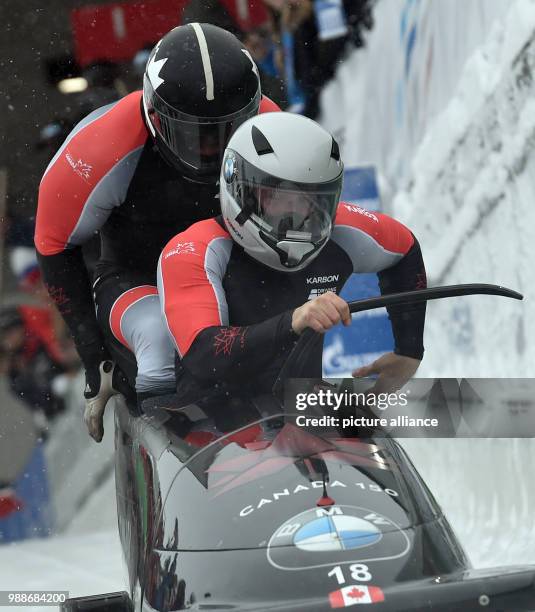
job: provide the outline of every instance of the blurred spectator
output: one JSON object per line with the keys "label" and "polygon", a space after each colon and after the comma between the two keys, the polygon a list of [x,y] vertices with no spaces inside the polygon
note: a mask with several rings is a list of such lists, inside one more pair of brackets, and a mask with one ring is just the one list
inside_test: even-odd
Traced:
{"label": "blurred spectator", "polygon": [[24,505],[22,501],[18,498],[14,489],[12,483],[0,481],[0,519],[4,519],[13,513],[22,509]]}
{"label": "blurred spectator", "polygon": [[34,414],[37,426],[42,431],[46,429],[46,418],[52,418],[64,409],[63,398],[68,386],[67,377],[78,369],[78,361],[73,351],[65,350],[56,337],[51,309],[38,306],[19,305],[3,307],[0,311],[0,354],[2,361],[3,370],[9,381],[11,390],[30,407]]}
{"label": "blurred spectator", "polygon": [[0,355],[3,371],[9,381],[11,389],[33,412],[37,428],[42,432],[47,428],[47,417],[52,417],[63,409],[63,396],[69,386],[65,375],[79,370],[79,359],[64,322],[51,301],[42,279],[33,244],[34,220],[8,216],[4,222],[5,242],[10,269],[15,280],[18,290],[27,296],[32,305],[11,306],[0,309]]}
{"label": "blurred spectator", "polygon": [[231,16],[228,11],[220,0],[190,0],[185,6],[182,16],[182,23],[185,24],[196,22],[213,24],[228,30],[238,38],[242,39],[243,33],[237,22]]}
{"label": "blurred spectator", "polygon": [[274,36],[270,15],[263,0],[249,0],[245,2],[238,0],[190,0],[183,12],[183,24],[195,22],[208,23],[221,27],[231,32],[239,39],[249,51],[258,67],[261,82],[262,92],[276,103],[284,110],[288,105],[283,67],[280,57],[277,61],[278,46]]}
{"label": "blurred spectator", "polygon": [[[4,235],[4,244],[9,262],[9,267],[17,284],[17,289],[31,297],[33,302],[37,302],[42,306],[50,309],[57,338],[74,351],[74,345],[68,334],[66,326],[61,316],[52,302],[42,280],[41,274],[38,264],[34,245],[35,217],[28,218],[7,214],[1,221],[0,230]],[[99,256],[100,242],[100,237],[96,236],[84,246],[83,253],[86,264],[90,270]],[[15,199],[21,196],[17,195]]]}
{"label": "blurred spectator", "polygon": [[[210,23],[228,30],[240,39],[251,54],[259,69],[263,92],[283,109],[301,112],[312,118],[316,118],[319,112],[319,95],[326,82],[333,77],[337,65],[350,43],[358,47],[364,44],[363,29],[369,29],[373,26],[372,11],[373,0],[189,0],[185,5],[182,15],[182,23]],[[132,72],[139,82],[152,46],[148,45],[138,51],[132,62]],[[64,125],[59,121],[43,129],[43,138],[65,129]]]}
{"label": "blurred spectator", "polygon": [[[19,288],[23,292],[39,294],[42,287],[41,276],[36,256],[35,249],[29,246],[21,245],[13,246],[9,251],[9,260],[11,271],[13,272]],[[41,295],[36,295],[37,299],[41,299]]]}
{"label": "blurred spectator", "polygon": [[[319,112],[319,94],[326,82],[333,77],[337,65],[350,41],[358,47],[363,46],[362,28],[370,29],[373,24],[371,12],[372,4],[371,0],[264,0],[273,12],[278,22],[286,58],[286,78],[289,88],[294,78],[304,96],[303,114],[315,119]],[[291,105],[300,102],[300,94],[298,89],[294,86],[294,94],[289,96]]]}
{"label": "blurred spectator", "polygon": [[66,325],[51,300],[48,292],[42,281],[41,272],[37,260],[35,248],[21,245],[19,246],[13,246],[9,251],[9,259],[11,271],[17,282],[19,290],[31,297],[40,306],[49,310],[55,338],[64,346],[64,352],[70,351],[74,357],[76,354],[73,342],[69,337]]}
{"label": "blurred spectator", "polygon": [[135,55],[132,61],[132,69],[133,73],[138,81],[136,89],[142,88],[142,83],[145,70],[150,54],[155,43],[154,44],[148,45],[139,50]]}
{"label": "blurred spectator", "polygon": [[270,22],[251,29],[243,34],[242,39],[243,43],[250,53],[258,67],[261,81],[262,92],[274,101],[284,110],[288,107],[288,102],[287,89],[284,74],[282,55],[279,45],[276,44],[272,27]]}

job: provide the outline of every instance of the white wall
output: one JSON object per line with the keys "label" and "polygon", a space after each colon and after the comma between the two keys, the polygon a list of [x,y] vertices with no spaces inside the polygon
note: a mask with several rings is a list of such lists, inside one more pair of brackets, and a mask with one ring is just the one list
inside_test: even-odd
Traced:
{"label": "white wall", "polygon": [[[101,521],[104,529],[114,522],[116,516],[115,505],[115,492],[113,487],[103,487],[113,473],[114,447],[114,399],[110,400],[105,412],[104,423],[105,434],[101,443],[96,443],[89,435],[83,420],[84,398],[83,400],[84,377],[81,373],[72,385],[67,400],[67,409],[55,422],[45,449],[50,495],[55,521],[56,532],[61,532],[81,515],[81,518],[75,523],[82,532],[81,523],[86,522],[90,526]],[[96,492],[105,490],[110,495],[109,503],[101,507],[97,514],[98,505],[86,504]],[[89,514],[95,514],[93,519],[89,519]]]}
{"label": "white wall", "polygon": [[[535,292],[532,267],[535,260],[535,158],[533,146],[535,142],[535,1],[476,0],[420,1],[381,0],[375,8],[376,27],[369,35],[367,50],[352,53],[325,92],[323,123],[344,136],[343,155],[348,165],[372,161],[383,178],[383,194],[389,211],[411,228],[421,243],[431,285],[465,282],[485,282],[506,285],[526,294],[522,303],[497,298],[475,297],[446,300],[429,304],[425,338],[426,356],[418,374],[432,376],[528,377],[535,375]],[[404,49],[401,22],[405,13],[417,32],[410,69],[406,78],[403,72]]]}
{"label": "white wall", "polygon": [[393,189],[410,181],[410,162],[430,123],[449,101],[468,57],[486,38],[494,23],[503,18],[511,4],[510,0],[379,0],[374,9],[375,27],[367,37],[366,49],[354,51],[339,69],[336,78],[324,90],[322,123],[342,138],[344,159],[348,165],[371,162],[377,165]]}

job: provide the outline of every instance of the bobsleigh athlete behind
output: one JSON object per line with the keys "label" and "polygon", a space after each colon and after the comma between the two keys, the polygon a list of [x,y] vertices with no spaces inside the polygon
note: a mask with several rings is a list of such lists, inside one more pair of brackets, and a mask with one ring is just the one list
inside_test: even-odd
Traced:
{"label": "bobsleigh athlete behind", "polygon": [[[426,275],[419,243],[408,228],[387,215],[369,212],[356,205],[340,202],[343,168],[337,143],[327,131],[306,117],[285,113],[257,116],[243,124],[233,135],[225,152],[220,183],[221,216],[195,224],[169,241],[159,260],[158,289],[167,325],[180,357],[179,394],[199,385],[209,388],[220,383],[245,383],[268,393],[283,362],[306,327],[322,333],[339,323],[350,325],[351,317],[348,305],[338,294],[351,274],[377,272],[382,294],[425,288]],[[425,304],[389,307],[396,349],[354,375],[377,374],[376,390],[398,390],[415,372],[422,358]],[[307,356],[306,376],[321,377],[321,344]]]}
{"label": "bobsleigh athlete behind", "polygon": [[[147,64],[142,91],[137,91],[112,104],[96,110],[74,128],[47,168],[40,185],[35,242],[46,286],[72,333],[87,374],[85,419],[91,435],[99,442],[103,434],[102,420],[106,402],[122,381],[114,361],[135,385],[139,397],[175,391],[175,350],[162,323],[156,287],[156,262],[168,239],[197,221],[217,215],[218,181],[223,152],[231,135],[242,122],[259,113],[280,109],[261,94],[258,71],[247,49],[231,33],[212,25],[195,23],[174,28],[154,47]],[[92,287],[81,248],[99,231],[101,250]],[[114,337],[118,335],[137,355],[137,369],[129,365],[130,355]],[[120,332],[110,332],[119,324]]]}

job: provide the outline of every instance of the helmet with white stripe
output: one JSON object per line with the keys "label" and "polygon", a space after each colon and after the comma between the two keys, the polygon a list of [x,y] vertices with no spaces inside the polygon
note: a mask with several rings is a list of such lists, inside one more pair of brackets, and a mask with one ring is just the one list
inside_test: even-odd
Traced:
{"label": "helmet with white stripe", "polygon": [[239,128],[230,140],[225,153],[220,180],[220,201],[223,218],[231,237],[252,257],[273,269],[289,272],[303,269],[317,256],[330,237],[342,187],[343,169],[338,146],[332,135],[312,120],[299,115],[281,112],[262,114],[250,119]]}
{"label": "helmet with white stripe", "polygon": [[199,181],[215,181],[219,173],[223,152],[231,135],[242,122],[258,113],[261,96],[258,70],[248,51],[235,36],[219,27],[209,24],[192,23],[174,28],[159,41],[151,53],[145,71],[143,87],[143,105],[147,124],[163,157],[186,176]]}

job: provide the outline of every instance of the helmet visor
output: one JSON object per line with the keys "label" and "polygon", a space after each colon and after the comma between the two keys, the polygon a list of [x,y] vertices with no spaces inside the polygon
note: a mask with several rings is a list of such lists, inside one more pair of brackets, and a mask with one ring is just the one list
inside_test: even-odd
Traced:
{"label": "helmet visor", "polygon": [[218,173],[220,168],[225,148],[234,131],[245,121],[258,113],[261,95],[260,88],[247,105],[232,114],[219,117],[196,117],[176,110],[163,101],[154,90],[149,80],[145,75],[144,86],[144,104],[147,111],[148,119],[160,137],[171,152],[178,160],[193,170],[202,173]]}
{"label": "helmet visor", "polygon": [[265,234],[278,241],[287,240],[314,242],[324,239],[330,234],[332,223],[333,206],[336,198],[334,192],[326,194],[325,192],[299,188],[293,185],[286,185],[282,184],[277,187],[267,187],[252,184],[243,186],[246,199],[250,202],[251,218],[253,222],[257,224]]}
{"label": "helmet visor", "polygon": [[[248,218],[259,228],[261,237],[271,244],[287,252],[308,253],[321,247],[330,236],[342,186],[342,171],[334,180],[311,183],[299,183],[275,177],[260,170],[250,164],[232,150],[227,154],[223,167],[223,175],[228,191],[242,211],[235,220],[242,225]],[[309,245],[309,249],[295,249],[298,243]]]}

